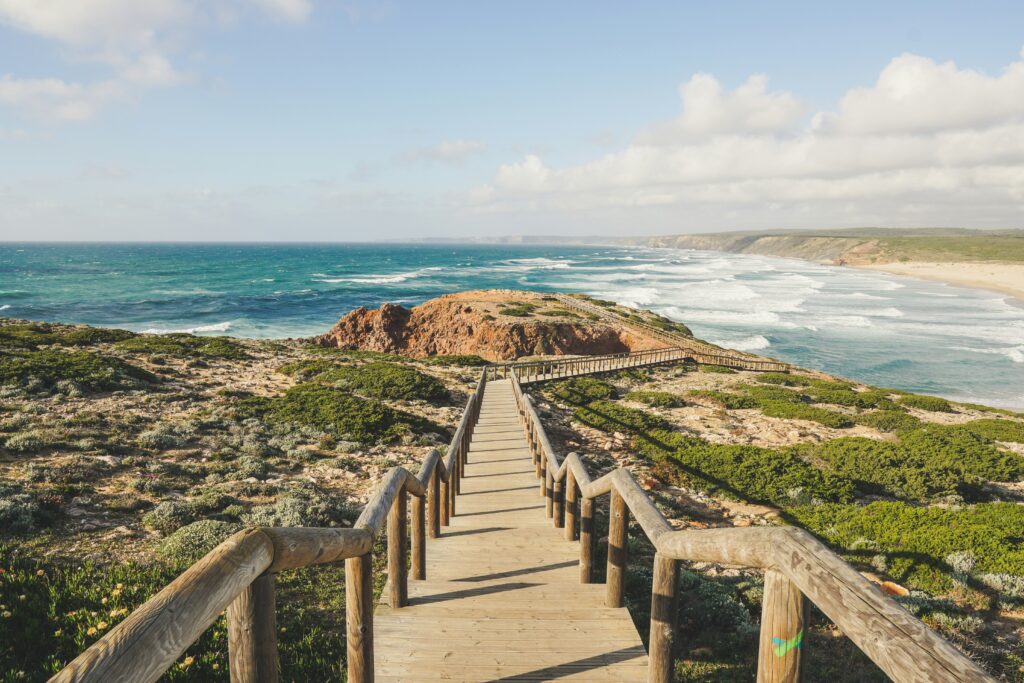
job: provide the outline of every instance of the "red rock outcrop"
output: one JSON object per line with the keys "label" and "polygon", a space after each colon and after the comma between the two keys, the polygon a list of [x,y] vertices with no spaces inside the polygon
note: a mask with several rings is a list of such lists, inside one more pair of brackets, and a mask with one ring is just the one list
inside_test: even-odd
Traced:
{"label": "red rock outcrop", "polygon": [[525,292],[486,291],[457,293],[433,299],[411,309],[392,304],[385,304],[375,311],[361,307],[348,313],[327,334],[314,338],[315,342],[325,346],[400,353],[415,357],[445,354],[475,354],[492,361],[509,360],[531,355],[581,355],[615,353],[661,347],[658,342],[639,335],[633,331],[574,317],[531,315],[527,317],[505,315],[500,304],[508,301],[532,303],[540,308],[558,306],[544,303],[541,295]]}

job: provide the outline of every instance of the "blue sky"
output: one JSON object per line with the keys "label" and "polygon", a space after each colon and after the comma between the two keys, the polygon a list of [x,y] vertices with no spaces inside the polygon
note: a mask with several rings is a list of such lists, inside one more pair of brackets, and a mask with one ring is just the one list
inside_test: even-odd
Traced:
{"label": "blue sky", "polygon": [[751,228],[950,225],[1020,227],[1024,199],[1024,5],[1018,2],[931,3],[827,3],[386,2],[323,0],[0,0],[0,239],[351,239],[520,234],[640,234]]}

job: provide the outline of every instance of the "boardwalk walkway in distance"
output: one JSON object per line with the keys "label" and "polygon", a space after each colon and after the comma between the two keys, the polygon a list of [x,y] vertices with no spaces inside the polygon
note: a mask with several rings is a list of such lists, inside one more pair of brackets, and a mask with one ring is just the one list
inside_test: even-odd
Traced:
{"label": "boardwalk walkway in distance", "polygon": [[646,681],[648,658],[627,609],[604,607],[605,584],[580,584],[578,544],[565,542],[563,532],[546,517],[533,462],[519,418],[510,381],[500,380],[487,383],[479,422],[475,430],[455,517],[439,539],[428,544],[426,581],[409,581],[409,605],[396,610],[382,603],[376,608],[374,628],[376,680],[414,683],[422,681],[614,681],[624,683]]}

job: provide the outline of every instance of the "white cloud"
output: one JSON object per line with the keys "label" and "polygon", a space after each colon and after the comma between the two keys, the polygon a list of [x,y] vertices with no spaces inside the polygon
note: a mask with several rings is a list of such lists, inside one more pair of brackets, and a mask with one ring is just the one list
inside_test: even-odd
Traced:
{"label": "white cloud", "polygon": [[463,139],[455,139],[442,142],[434,146],[416,149],[402,156],[405,161],[432,161],[457,164],[465,161],[470,157],[483,153],[486,149],[486,145],[482,141]]}
{"label": "white cloud", "polygon": [[762,74],[754,74],[744,83],[731,92],[724,91],[721,84],[710,74],[698,73],[679,88],[683,114],[673,121],[656,126],[637,137],[640,144],[661,144],[684,141],[714,134],[745,132],[771,132],[785,130],[796,124],[804,114],[804,107],[792,93],[767,91],[768,78]]}
{"label": "white cloud", "polygon": [[1024,61],[1013,62],[998,77],[904,54],[886,65],[874,87],[852,89],[841,99],[838,110],[803,118],[797,95],[768,91],[763,76],[754,76],[734,91],[725,91],[713,77],[698,74],[682,87],[682,115],[670,123],[649,127],[624,149],[579,165],[555,168],[535,154],[499,167],[492,182],[471,192],[467,201],[484,211],[552,210],[577,212],[614,207],[660,206],[669,208],[678,221],[700,215],[703,227],[736,227],[737,218],[772,211],[774,224],[788,220],[795,224],[835,225],[837,215],[845,222],[879,222],[879,216],[914,215],[914,220],[942,226],[965,217],[963,210],[975,205],[988,221],[1018,222],[1024,193]]}
{"label": "white cloud", "polygon": [[0,0],[0,24],[53,40],[71,50],[69,54],[73,60],[101,63],[111,70],[109,77],[92,83],[69,82],[60,78],[19,78],[11,74],[0,75],[0,102],[20,109],[31,116],[64,121],[78,121],[92,118],[105,104],[130,99],[139,89],[179,85],[191,79],[173,65],[171,57],[183,34],[200,26],[217,23],[240,11],[255,8],[276,18],[296,23],[304,22],[313,9],[310,0],[222,0],[216,3],[205,3],[198,0]]}

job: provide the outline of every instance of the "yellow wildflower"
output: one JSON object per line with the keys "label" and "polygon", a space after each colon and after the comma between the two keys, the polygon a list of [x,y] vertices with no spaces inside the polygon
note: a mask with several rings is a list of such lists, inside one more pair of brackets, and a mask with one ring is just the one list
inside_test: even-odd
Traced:
{"label": "yellow wildflower", "polygon": [[12,614],[10,611],[9,611],[4,610],[0,615],[1,616],[6,619],[11,618]]}
{"label": "yellow wildflower", "polygon": [[124,588],[123,583],[117,583],[115,587],[116,590],[120,590]]}
{"label": "yellow wildflower", "polygon": [[101,600],[101,604],[107,604],[108,600],[108,598],[107,597],[103,597]]}
{"label": "yellow wildflower", "polygon": [[62,631],[61,629],[57,629],[54,633],[54,637],[59,637],[62,635]]}
{"label": "yellow wildflower", "polygon": [[191,665],[195,661],[193,656],[187,656],[182,660],[181,664],[182,668],[186,668]]}
{"label": "yellow wildflower", "polygon": [[97,628],[100,630],[106,629],[108,625],[106,621],[102,621],[97,624]]}
{"label": "yellow wildflower", "polygon": [[45,576],[45,571],[41,569],[39,569],[38,571],[37,569],[36,575],[40,577]]}
{"label": "yellow wildflower", "polygon": [[95,635],[97,633],[97,629],[94,627],[89,627],[86,632],[89,636]]}

